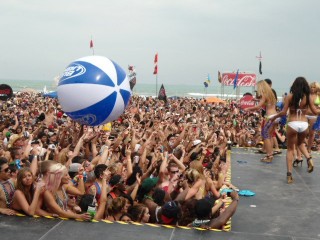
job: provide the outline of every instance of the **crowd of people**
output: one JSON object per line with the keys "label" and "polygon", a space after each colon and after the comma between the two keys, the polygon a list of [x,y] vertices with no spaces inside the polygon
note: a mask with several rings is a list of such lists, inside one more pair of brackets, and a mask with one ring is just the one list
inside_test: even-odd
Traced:
{"label": "crowd of people", "polygon": [[[318,111],[316,101],[320,102],[318,83],[312,95],[308,93],[308,84],[305,80],[297,79],[284,102],[282,111],[276,108],[276,99],[269,84],[265,81],[257,82],[258,104],[254,108],[242,110],[236,100],[218,104],[208,103],[204,100],[188,98],[169,99],[164,101],[149,97],[132,96],[129,104],[125,111],[117,120],[103,126],[95,127],[81,125],[69,118],[62,110],[57,99],[44,97],[40,94],[30,93],[17,93],[11,100],[1,102],[0,130],[0,214],[10,215],[21,213],[29,215],[49,216],[88,220],[132,221],[144,223],[153,223],[221,229],[235,212],[239,201],[238,190],[232,183],[226,181],[230,163],[226,153],[229,145],[247,147],[262,146],[267,155],[261,160],[271,162],[275,151],[287,147],[288,175],[292,178],[291,172],[294,147],[296,145],[307,158],[308,171],[312,173],[313,165],[310,153],[319,139],[315,128]],[[292,124],[297,121],[306,122],[307,108],[314,116],[309,127],[315,131],[307,137],[307,128],[304,124],[296,130]],[[273,120],[289,112],[288,127]],[[260,108],[266,108],[266,118],[261,115]]]}

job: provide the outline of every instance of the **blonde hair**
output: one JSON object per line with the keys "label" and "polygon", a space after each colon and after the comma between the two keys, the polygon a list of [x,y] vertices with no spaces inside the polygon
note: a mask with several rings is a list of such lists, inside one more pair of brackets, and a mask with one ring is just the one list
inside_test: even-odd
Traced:
{"label": "blonde hair", "polygon": [[196,169],[192,169],[192,168],[188,170],[187,169],[186,176],[187,179],[189,181],[187,182],[194,183],[200,178],[200,174]]}
{"label": "blonde hair", "polygon": [[317,88],[316,89],[316,92],[319,92],[320,90],[320,83],[316,82],[313,82],[309,84],[310,88],[313,87]]}
{"label": "blonde hair", "polygon": [[56,192],[60,186],[62,177],[67,174],[67,168],[63,165],[59,163],[58,163],[51,166],[50,166],[49,170],[47,174],[48,174],[46,181],[46,189],[52,192]]}
{"label": "blonde hair", "polygon": [[260,80],[257,84],[257,92],[259,96],[264,96],[266,100],[266,103],[273,105],[275,105],[277,101],[273,92],[271,88],[265,80]]}
{"label": "blonde hair", "polygon": [[203,166],[201,162],[199,161],[192,161],[190,164],[190,168],[193,169],[197,170],[199,173],[199,174],[203,174]]}

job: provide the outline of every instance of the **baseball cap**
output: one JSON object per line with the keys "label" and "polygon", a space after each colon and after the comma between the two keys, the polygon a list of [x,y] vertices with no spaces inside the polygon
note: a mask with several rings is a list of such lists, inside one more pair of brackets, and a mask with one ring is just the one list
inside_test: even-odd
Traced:
{"label": "baseball cap", "polygon": [[169,201],[162,206],[161,211],[161,221],[162,219],[163,223],[168,224],[172,223],[174,220],[178,218],[178,214],[180,213],[180,208],[178,202],[174,201]]}
{"label": "baseball cap", "polygon": [[150,192],[153,187],[155,187],[158,182],[159,178],[157,177],[155,178],[147,178],[142,182],[141,187],[144,191],[148,193],[149,192]]}
{"label": "baseball cap", "polygon": [[193,146],[195,146],[201,143],[201,142],[202,141],[197,139],[193,141]]}
{"label": "baseball cap", "polygon": [[78,172],[80,167],[83,166],[79,163],[72,163],[69,168],[69,172]]}

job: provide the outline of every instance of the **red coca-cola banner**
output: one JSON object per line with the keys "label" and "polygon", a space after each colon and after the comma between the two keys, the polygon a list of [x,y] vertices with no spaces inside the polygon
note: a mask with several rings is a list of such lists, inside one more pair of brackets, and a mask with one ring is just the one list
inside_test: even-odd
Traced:
{"label": "red coca-cola banner", "polygon": [[253,107],[255,104],[253,96],[249,95],[246,95],[240,99],[240,108],[243,109],[250,107]]}
{"label": "red coca-cola banner", "polygon": [[[237,86],[241,86],[246,87],[255,86],[256,84],[256,74],[250,73],[252,74],[246,73],[239,73],[238,75]],[[228,86],[233,86],[236,73],[223,73],[222,76],[222,84]]]}

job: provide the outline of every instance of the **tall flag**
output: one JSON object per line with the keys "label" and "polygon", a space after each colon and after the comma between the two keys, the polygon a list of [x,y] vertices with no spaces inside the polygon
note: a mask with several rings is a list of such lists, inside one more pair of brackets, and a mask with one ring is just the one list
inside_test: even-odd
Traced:
{"label": "tall flag", "polygon": [[90,50],[91,48],[94,56],[94,47],[92,38],[91,37],[90,44]]}
{"label": "tall flag", "polygon": [[205,88],[207,88],[211,81],[210,79],[210,75],[208,74],[205,82],[204,83]]}
{"label": "tall flag", "polygon": [[155,54],[154,63],[157,64],[158,62],[158,53]]}
{"label": "tall flag", "polygon": [[159,66],[155,65],[153,74],[156,75],[157,75],[158,71],[158,67]]}
{"label": "tall flag", "polygon": [[239,70],[238,68],[233,84],[234,82],[234,89],[237,87],[238,75]]}
{"label": "tall flag", "polygon": [[158,53],[155,54],[154,62],[155,66],[154,65],[154,70],[153,74],[155,75],[158,74]]}
{"label": "tall flag", "polygon": [[163,84],[162,84],[159,91],[158,98],[160,100],[162,100],[166,102],[167,100],[166,92]]}
{"label": "tall flag", "polygon": [[136,74],[135,67],[132,65],[128,65],[129,75],[128,74],[129,78],[130,89],[133,90],[133,89],[136,84]]}
{"label": "tall flag", "polygon": [[222,79],[220,71],[218,71],[218,79],[219,83],[221,83]]}

